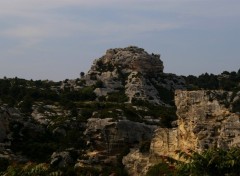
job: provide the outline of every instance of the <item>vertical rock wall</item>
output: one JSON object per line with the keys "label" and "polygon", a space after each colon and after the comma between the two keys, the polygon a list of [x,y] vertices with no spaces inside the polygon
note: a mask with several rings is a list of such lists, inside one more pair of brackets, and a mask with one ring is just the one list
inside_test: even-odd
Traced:
{"label": "vertical rock wall", "polygon": [[232,92],[220,91],[176,91],[175,101],[177,108],[178,122],[179,144],[179,148],[183,150],[188,148],[200,151],[205,149],[218,147],[223,148],[227,148],[240,145],[240,117],[238,113],[233,113],[231,109],[232,100],[235,98]]}
{"label": "vertical rock wall", "polygon": [[177,107],[178,127],[173,129],[168,129],[160,128],[154,132],[155,134],[152,140],[151,148],[151,152],[160,155],[166,155],[171,156],[176,158],[177,157],[175,153],[176,150],[180,150],[185,151],[189,149],[201,152],[203,150],[210,148],[224,148],[226,149],[233,146],[240,146],[240,117],[239,113],[235,113],[231,111],[232,102],[235,98],[232,92],[220,91],[176,91],[175,96],[175,103]]}
{"label": "vertical rock wall", "polygon": [[[240,109],[233,109],[234,105],[236,108],[236,99],[239,99],[238,94],[234,95],[234,93],[225,91],[212,91],[201,90],[197,91],[175,91],[175,103],[177,108],[178,124],[176,128],[169,129],[165,128],[160,128],[156,129],[151,142],[150,151],[148,156],[143,155],[137,150],[131,152],[123,160],[126,167],[132,175],[145,175],[149,167],[161,161],[161,156],[169,156],[179,160],[176,150],[186,151],[189,149],[200,152],[209,148],[222,148],[226,149],[235,146],[240,146]],[[138,157],[137,161],[133,162],[137,155]],[[152,161],[151,158],[159,158],[156,160]],[[140,165],[142,169],[140,173],[139,168]]]}

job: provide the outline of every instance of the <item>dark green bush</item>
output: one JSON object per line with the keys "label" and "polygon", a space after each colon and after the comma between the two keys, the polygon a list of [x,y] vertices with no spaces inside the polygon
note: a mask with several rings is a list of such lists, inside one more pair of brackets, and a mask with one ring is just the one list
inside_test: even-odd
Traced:
{"label": "dark green bush", "polygon": [[25,96],[21,104],[20,103],[20,108],[21,112],[26,113],[31,113],[32,112],[32,108],[33,102],[30,96]]}
{"label": "dark green bush", "polygon": [[4,158],[0,158],[0,172],[2,172],[6,170],[10,163],[8,159]]}
{"label": "dark green bush", "polygon": [[107,97],[107,101],[112,102],[119,103],[123,103],[128,101],[128,98],[125,93],[121,91],[122,92],[115,92],[109,93]]}

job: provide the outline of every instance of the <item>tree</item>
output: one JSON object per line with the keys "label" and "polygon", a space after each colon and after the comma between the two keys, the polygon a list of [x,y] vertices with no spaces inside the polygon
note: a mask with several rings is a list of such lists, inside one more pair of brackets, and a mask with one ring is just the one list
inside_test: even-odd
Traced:
{"label": "tree", "polygon": [[238,75],[239,77],[240,75],[240,68],[237,73]]}
{"label": "tree", "polygon": [[11,163],[7,160],[9,159],[4,158],[0,158],[0,172],[5,171],[9,165]]}
{"label": "tree", "polygon": [[84,77],[85,73],[84,72],[80,72],[80,76],[81,78]]}
{"label": "tree", "polygon": [[96,94],[94,93],[94,89],[91,87],[84,87],[84,88],[80,90],[79,94],[80,96],[80,100],[84,100],[82,101],[87,100],[91,100],[89,101],[94,100],[96,99]]}
{"label": "tree", "polygon": [[96,88],[103,88],[104,87],[104,83],[100,80],[98,80],[95,85]]}
{"label": "tree", "polygon": [[32,111],[32,106],[33,102],[30,96],[25,96],[23,100],[20,105],[21,112],[26,113],[31,113]]}
{"label": "tree", "polygon": [[[77,117],[78,115],[78,111],[76,106],[73,106],[70,111],[70,115],[73,117]],[[75,105],[75,104],[74,103],[74,105]]]}

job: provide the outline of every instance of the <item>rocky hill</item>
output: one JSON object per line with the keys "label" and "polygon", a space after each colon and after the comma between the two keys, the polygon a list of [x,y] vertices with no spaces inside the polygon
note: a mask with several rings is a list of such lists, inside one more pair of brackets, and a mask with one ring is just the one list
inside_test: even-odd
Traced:
{"label": "rocky hill", "polygon": [[220,75],[211,75],[205,74],[199,77],[191,76],[185,77],[163,72],[164,67],[159,55],[149,53],[138,47],[131,46],[124,48],[109,49],[101,58],[95,60],[87,74],[81,73],[81,77],[74,80],[66,80],[59,82],[38,80],[34,81],[15,78],[8,78],[0,79],[0,175],[6,175],[16,173],[28,175],[115,175],[122,175],[145,176],[152,167],[164,162],[164,158],[169,157],[179,160],[176,150],[186,151],[190,150],[201,152],[211,148],[219,148],[226,149],[240,145],[239,131],[240,127],[240,72],[225,72]]}

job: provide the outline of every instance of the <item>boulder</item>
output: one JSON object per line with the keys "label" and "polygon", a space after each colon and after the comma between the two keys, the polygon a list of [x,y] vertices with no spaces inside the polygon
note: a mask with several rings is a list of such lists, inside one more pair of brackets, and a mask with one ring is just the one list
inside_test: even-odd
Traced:
{"label": "boulder", "polygon": [[51,155],[51,159],[50,163],[51,165],[56,167],[63,168],[74,164],[76,160],[77,156],[77,151],[71,148],[72,149],[67,149],[63,151],[59,152],[55,152]]}

